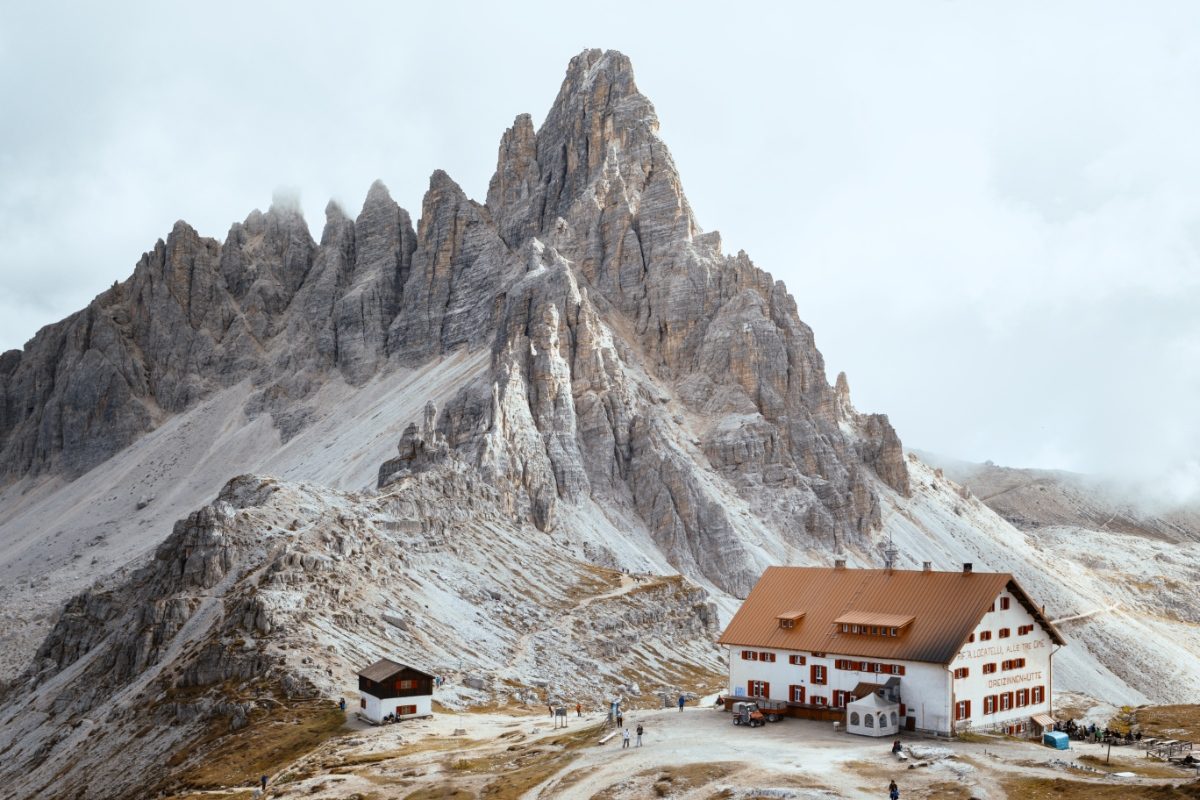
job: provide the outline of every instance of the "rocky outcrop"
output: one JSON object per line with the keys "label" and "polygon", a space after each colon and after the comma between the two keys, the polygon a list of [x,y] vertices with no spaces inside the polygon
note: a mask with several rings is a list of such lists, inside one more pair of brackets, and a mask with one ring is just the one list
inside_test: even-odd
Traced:
{"label": "rocky outcrop", "polygon": [[402,476],[431,469],[443,461],[450,452],[445,437],[436,430],[435,425],[437,411],[435,405],[431,402],[426,404],[422,425],[410,423],[405,430],[398,446],[399,457],[389,460],[380,466],[377,487],[382,489]]}

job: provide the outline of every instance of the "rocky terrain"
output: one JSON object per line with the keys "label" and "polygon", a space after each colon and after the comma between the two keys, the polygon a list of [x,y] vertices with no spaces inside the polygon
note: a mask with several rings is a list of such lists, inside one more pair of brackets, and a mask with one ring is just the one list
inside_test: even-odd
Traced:
{"label": "rocky terrain", "polygon": [[[571,60],[561,91],[539,128],[524,114],[503,135],[486,203],[473,202],[444,172],[434,172],[416,225],[377,182],[354,219],[331,203],[319,243],[296,210],[279,205],[233,226],[223,243],[202,237],[182,222],[139,261],[132,276],[0,360],[0,637],[8,701],[0,721],[0,782],[48,796],[127,797],[151,763],[187,768],[186,745],[214,725],[235,727],[253,699],[342,695],[356,668],[386,652],[478,684],[450,701],[461,705],[540,690],[592,697],[705,679],[721,669],[714,632],[767,564],[828,562],[836,553],[856,564],[878,564],[894,543],[898,564],[1012,570],[1055,618],[1086,615],[1079,639],[1056,658],[1056,684],[1120,702],[1165,701],[1200,691],[1200,642],[1185,620],[1200,602],[1184,593],[1175,612],[1129,620],[1095,612],[1111,599],[1095,582],[1118,571],[1089,548],[1056,547],[1011,525],[961,485],[905,451],[885,416],[857,412],[844,374],[831,384],[812,334],[784,286],[697,224],[647,98],[638,91],[626,57],[591,49]],[[1157,538],[1155,556],[1169,580],[1189,580],[1192,560]]]}

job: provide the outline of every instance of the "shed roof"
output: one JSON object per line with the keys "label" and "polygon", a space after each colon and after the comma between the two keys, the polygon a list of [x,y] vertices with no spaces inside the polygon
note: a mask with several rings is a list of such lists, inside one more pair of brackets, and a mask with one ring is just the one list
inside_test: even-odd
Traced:
{"label": "shed roof", "polygon": [[[724,645],[772,648],[946,664],[952,661],[998,595],[1006,588],[1025,606],[1055,643],[1065,644],[1065,640],[1009,573],[957,572],[809,567],[768,567],[717,642]],[[839,621],[855,611],[877,618],[912,618],[897,637],[841,633]],[[807,614],[791,628],[780,627],[778,618],[785,610],[803,608]]]}
{"label": "shed roof", "polygon": [[414,672],[431,679],[433,676],[418,669],[384,658],[377,661],[359,672],[358,675],[376,683],[383,682],[395,675],[402,672]]}

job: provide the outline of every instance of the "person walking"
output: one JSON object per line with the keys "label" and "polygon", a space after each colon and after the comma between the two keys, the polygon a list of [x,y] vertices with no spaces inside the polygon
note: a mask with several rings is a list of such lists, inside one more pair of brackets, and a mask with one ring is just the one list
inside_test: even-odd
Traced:
{"label": "person walking", "polygon": [[268,775],[265,774],[260,777],[262,791],[265,793],[269,779]]}
{"label": "person walking", "polygon": [[641,748],[642,744],[642,738],[644,731],[643,725],[639,723],[636,729],[636,746]]}
{"label": "person walking", "polygon": [[685,696],[681,693],[678,698],[678,709],[681,713],[683,711],[686,700]]}
{"label": "person walking", "polygon": [[893,779],[890,783],[888,788],[889,792],[889,800],[898,800],[900,796],[899,789],[895,781]]}
{"label": "person walking", "polygon": [[618,709],[616,717],[616,723],[618,728],[623,728],[623,716],[622,711]]}
{"label": "person walking", "polygon": [[339,701],[339,707],[340,711],[344,713],[346,710],[346,702],[344,697],[341,697]]}
{"label": "person walking", "polygon": [[622,749],[630,748],[630,741],[631,737],[628,729],[623,729],[622,733],[623,741]]}
{"label": "person walking", "polygon": [[577,717],[581,717],[582,715],[582,708],[581,703],[577,702],[576,709],[577,713]]}

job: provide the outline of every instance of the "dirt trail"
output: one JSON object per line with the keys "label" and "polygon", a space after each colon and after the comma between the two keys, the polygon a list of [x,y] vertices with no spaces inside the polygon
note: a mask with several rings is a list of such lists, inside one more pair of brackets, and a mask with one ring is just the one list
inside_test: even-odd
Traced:
{"label": "dirt trail", "polygon": [[1118,610],[1122,604],[1121,602],[1116,602],[1104,608],[1100,608],[1087,612],[1057,619],[1050,621],[1054,625],[1058,625],[1062,623],[1075,621],[1092,617],[1104,613],[1108,613]]}

